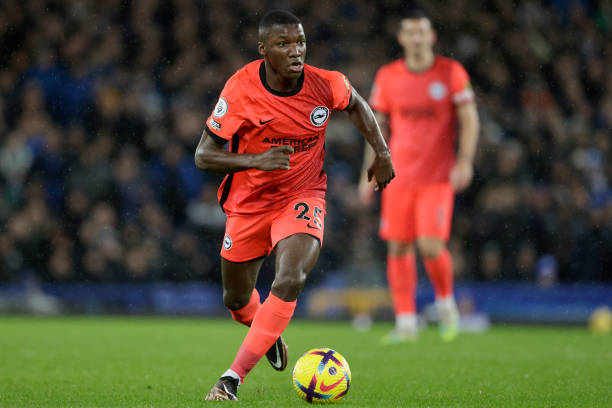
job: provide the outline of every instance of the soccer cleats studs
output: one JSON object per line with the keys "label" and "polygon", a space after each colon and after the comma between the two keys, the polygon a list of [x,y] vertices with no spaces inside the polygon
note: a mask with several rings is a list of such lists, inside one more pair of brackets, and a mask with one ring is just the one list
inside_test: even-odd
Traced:
{"label": "soccer cleats studs", "polygon": [[233,400],[238,400],[237,395],[238,384],[239,382],[238,380],[232,377],[228,376],[223,376],[219,380],[206,396],[205,400],[210,401]]}
{"label": "soccer cleats studs", "polygon": [[267,358],[273,368],[278,371],[282,371],[286,369],[287,365],[288,357],[288,347],[283,338],[279,336],[275,343],[272,346],[266,353]]}

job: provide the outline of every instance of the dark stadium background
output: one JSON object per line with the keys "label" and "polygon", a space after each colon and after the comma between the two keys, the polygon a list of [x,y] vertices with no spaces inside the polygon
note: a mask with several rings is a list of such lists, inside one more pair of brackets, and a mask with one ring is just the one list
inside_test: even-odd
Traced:
{"label": "dark stadium background", "polygon": [[[302,19],[308,39],[307,63],[345,73],[362,95],[368,95],[376,68],[401,54],[393,36],[402,1],[265,1],[121,0],[83,1],[3,0],[0,6],[0,311],[221,314],[219,255],[225,219],[215,200],[220,177],[196,170],[192,156],[207,118],[226,79],[246,62],[256,58],[257,24],[265,10],[287,7]],[[475,307],[501,320],[582,322],[595,307],[612,303],[612,3],[605,1],[456,1],[421,1],[439,33],[438,52],[459,60],[471,75],[482,123],[474,185],[457,199],[451,247],[460,295],[469,298]],[[359,206],[355,191],[362,158],[362,139],[339,112],[329,125],[327,138],[328,210],[324,249],[306,288],[311,292],[319,288],[384,288],[384,247],[377,236],[378,211]],[[259,285],[265,293],[272,277],[271,261],[266,262]],[[420,306],[432,298],[426,279],[421,279]]]}

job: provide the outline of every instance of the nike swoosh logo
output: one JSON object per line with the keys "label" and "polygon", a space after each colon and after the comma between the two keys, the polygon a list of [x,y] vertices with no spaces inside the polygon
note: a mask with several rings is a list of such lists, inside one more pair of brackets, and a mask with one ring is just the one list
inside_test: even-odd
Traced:
{"label": "nike swoosh logo", "polygon": [[320,227],[316,227],[316,226],[314,227],[308,224],[307,223],[307,227],[313,229],[320,229]]}
{"label": "nike swoosh logo", "polygon": [[341,383],[344,379],[345,378],[341,378],[341,379],[334,383],[330,385],[329,386],[325,385],[323,381],[321,381],[320,389],[322,392],[326,392],[334,388]]}
{"label": "nike swoosh logo", "polygon": [[282,365],[282,363],[279,350],[279,346],[277,344],[275,347],[276,355],[276,359],[273,365],[275,368],[280,369]]}
{"label": "nike swoosh logo", "polygon": [[260,125],[264,125],[276,119],[277,118],[272,118],[272,119],[264,121],[260,120],[259,121]]}

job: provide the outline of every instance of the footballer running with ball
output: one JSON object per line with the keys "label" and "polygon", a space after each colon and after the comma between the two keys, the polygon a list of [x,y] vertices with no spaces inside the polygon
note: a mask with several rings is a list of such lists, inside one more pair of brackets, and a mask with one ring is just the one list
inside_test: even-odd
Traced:
{"label": "footballer running with ball", "polygon": [[[209,118],[195,154],[195,164],[202,170],[227,174],[218,191],[218,199],[227,216],[226,227],[221,252],[223,299],[234,320],[250,327],[232,363],[206,396],[206,400],[236,400],[238,387],[264,354],[276,370],[285,370],[287,363],[287,346],[281,336],[293,315],[298,296],[318,258],[323,239],[325,208],[326,175],[323,171],[325,132],[332,110],[344,111],[372,148],[374,155],[367,176],[374,181],[376,189],[384,189],[394,176],[390,152],[369,105],[355,90],[343,74],[305,65],[306,37],[300,20],[288,11],[270,11],[260,21],[258,51],[263,58],[249,63],[235,73],[226,83],[217,104]],[[275,250],[275,275],[270,294],[262,304],[255,285],[263,259]]]}

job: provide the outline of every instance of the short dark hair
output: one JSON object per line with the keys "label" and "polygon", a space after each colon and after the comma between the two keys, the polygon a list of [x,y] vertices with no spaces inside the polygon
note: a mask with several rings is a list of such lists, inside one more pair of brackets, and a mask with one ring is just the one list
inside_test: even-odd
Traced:
{"label": "short dark hair", "polygon": [[400,12],[400,17],[396,24],[398,32],[402,30],[402,22],[406,19],[410,20],[425,19],[429,20],[430,23],[432,23],[431,19],[427,13],[423,10],[419,8],[410,7],[403,9],[401,13]]}
{"label": "short dark hair", "polygon": [[259,41],[263,41],[266,31],[273,26],[278,24],[282,25],[287,24],[301,24],[299,18],[290,12],[285,10],[272,10],[265,15],[260,21],[258,29]]}
{"label": "short dark hair", "polygon": [[431,21],[431,19],[427,13],[422,9],[418,8],[407,8],[403,10],[400,16],[400,20],[407,19],[420,19],[422,18],[427,19]]}

